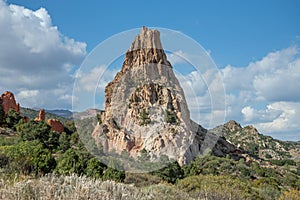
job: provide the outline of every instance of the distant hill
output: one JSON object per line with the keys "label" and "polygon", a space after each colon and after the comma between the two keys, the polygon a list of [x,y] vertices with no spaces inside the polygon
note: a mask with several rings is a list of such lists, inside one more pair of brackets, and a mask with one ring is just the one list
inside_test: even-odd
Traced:
{"label": "distant hill", "polygon": [[217,127],[212,130],[218,131],[222,131],[223,137],[235,145],[239,148],[247,152],[249,155],[257,157],[261,159],[268,160],[278,160],[291,159],[296,161],[300,161],[300,142],[283,141],[275,139],[270,136],[267,136],[259,133],[256,128],[250,125],[250,126],[241,127],[241,125],[235,121],[231,120],[225,124]]}
{"label": "distant hill", "polygon": [[73,115],[73,112],[72,112],[68,110],[58,109],[54,109],[56,110],[46,110],[46,112],[54,115],[69,119],[72,119]]}

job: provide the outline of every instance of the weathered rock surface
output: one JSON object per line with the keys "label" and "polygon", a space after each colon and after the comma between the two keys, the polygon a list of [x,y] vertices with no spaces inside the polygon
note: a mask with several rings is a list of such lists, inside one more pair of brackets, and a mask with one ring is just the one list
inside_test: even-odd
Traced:
{"label": "weathered rock surface", "polygon": [[108,84],[105,89],[105,111],[101,115],[101,124],[98,124],[92,134],[98,144],[102,146],[104,152],[116,152],[120,154],[124,151],[129,152],[131,156],[137,158],[142,150],[147,152],[147,153],[153,161],[163,155],[176,160],[182,165],[190,162],[197,156],[208,148],[212,148],[217,141],[217,147],[211,151],[223,157],[226,153],[235,152],[234,146],[212,134],[208,133],[206,129],[190,120],[190,113],[186,102],[184,93],[177,79],[162,47],[160,39],[160,33],[156,30],[150,30],[143,26],[140,34],[136,37],[125,57],[121,71],[117,73],[113,81]]}
{"label": "weathered rock surface", "polygon": [[39,113],[39,115],[36,119],[35,117],[35,121],[40,122],[41,121],[45,121],[45,110],[43,109],[41,109]]}
{"label": "weathered rock surface", "polygon": [[59,132],[57,133],[62,133],[64,130],[64,126],[59,120],[55,119],[48,119],[47,122],[48,125],[51,126],[51,130],[54,131]]}
{"label": "weathered rock surface", "polygon": [[2,94],[0,98],[0,102],[2,105],[3,109],[6,115],[10,109],[12,109],[16,111],[16,112],[20,114],[20,105],[16,103],[16,101],[14,97],[14,94],[12,92],[8,91],[6,91],[6,92]]}

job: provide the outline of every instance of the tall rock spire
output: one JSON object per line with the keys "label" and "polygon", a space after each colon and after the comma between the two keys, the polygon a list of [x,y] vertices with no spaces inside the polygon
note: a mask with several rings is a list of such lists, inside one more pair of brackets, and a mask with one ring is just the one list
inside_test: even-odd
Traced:
{"label": "tall rock spire", "polygon": [[161,41],[160,38],[160,32],[157,30],[151,30],[144,26],[141,31],[139,35],[136,36],[130,47],[130,48],[126,54],[122,69],[122,72],[124,72],[130,67],[134,67],[139,66],[144,64],[155,63],[159,63],[164,65],[171,66],[162,47]]}
{"label": "tall rock spire", "polygon": [[171,159],[176,160],[182,165],[190,162],[200,153],[202,144],[206,134],[206,130],[199,125],[191,121],[190,114],[185,97],[184,92],[177,79],[162,47],[159,31],[150,29],[143,27],[139,35],[137,35],[126,54],[121,71],[117,73],[114,79],[105,87],[105,111],[101,115],[101,124],[98,124],[92,134],[96,141],[96,143],[102,147],[104,153],[115,155],[117,153],[127,152],[131,157],[136,158],[146,151],[148,158],[152,161],[157,161],[163,154]]}
{"label": "tall rock spire", "polygon": [[120,153],[123,151],[129,152],[132,157],[137,157],[143,149],[149,152],[151,159],[158,159],[160,155],[166,155],[170,158],[177,160],[182,164],[188,162],[192,158],[185,159],[185,153],[193,139],[193,135],[191,128],[190,115],[183,91],[176,77],[164,51],[160,39],[160,34],[158,30],[153,30],[143,27],[139,35],[137,35],[126,54],[121,71],[117,73],[113,81],[106,86],[105,90],[106,106],[101,118],[102,124],[95,129],[93,135],[97,142],[101,144],[105,152],[113,151]]}

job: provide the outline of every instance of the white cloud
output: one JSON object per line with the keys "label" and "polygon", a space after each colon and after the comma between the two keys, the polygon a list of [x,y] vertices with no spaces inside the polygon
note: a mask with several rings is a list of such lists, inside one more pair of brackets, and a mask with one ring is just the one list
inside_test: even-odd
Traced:
{"label": "white cloud", "polygon": [[272,110],[275,111],[280,114],[272,120],[271,120],[267,122],[258,122],[253,124],[260,130],[265,133],[270,134],[281,134],[278,136],[284,139],[288,139],[289,138],[285,137],[286,132],[290,134],[290,138],[293,139],[299,140],[300,126],[299,128],[300,110],[300,102],[276,102],[269,105],[267,111],[263,110],[262,112],[268,112],[268,110]]}
{"label": "white cloud", "polygon": [[[86,53],[86,44],[67,37],[60,33],[57,27],[52,25],[52,20],[46,9],[42,8],[35,11],[19,6],[11,4],[7,5],[4,1],[0,0],[0,69],[1,78],[0,81],[0,91],[10,90],[16,93],[22,106],[33,107],[54,107],[71,106],[71,101],[67,102],[65,97],[72,94],[72,84],[73,80],[70,73],[74,67],[80,64]],[[32,99],[34,95],[38,101]],[[58,89],[62,92],[57,92]]]}
{"label": "white cloud", "polygon": [[35,98],[39,93],[39,91],[37,90],[24,90],[22,91],[17,94],[17,98],[20,100],[28,98]]}
{"label": "white cloud", "polygon": [[[244,124],[254,124],[262,133],[269,134],[282,139],[289,139],[283,137],[287,131],[290,138],[300,140],[300,125],[296,119],[299,119],[300,111],[299,107],[300,99],[299,89],[300,87],[300,64],[299,49],[294,46],[282,50],[270,53],[259,61],[251,63],[246,67],[237,67],[227,66],[222,71],[227,94],[228,104],[227,109],[230,108],[230,117],[239,120]],[[235,108],[234,112],[231,108]]]}
{"label": "white cloud", "polygon": [[286,64],[281,68],[275,70],[271,73],[267,74],[261,74],[254,77],[253,85],[256,91],[257,91],[257,95],[262,97],[268,101],[300,101],[300,95],[299,91],[300,85],[300,58],[296,60]]}
{"label": "white cloud", "polygon": [[79,90],[83,90],[89,92],[94,92],[97,90],[104,90],[104,89],[108,82],[112,81],[114,77],[117,72],[117,70],[113,70],[107,69],[107,67],[103,65],[86,70],[85,68],[85,72],[84,72],[79,69],[76,74],[75,76],[77,84],[76,85],[76,89]]}
{"label": "white cloud", "polygon": [[244,121],[248,122],[252,120],[253,120],[254,114],[254,109],[249,106],[245,106],[247,107],[244,107],[241,111],[244,116]]}
{"label": "white cloud", "polygon": [[184,63],[186,62],[185,58],[189,56],[181,50],[171,53],[167,53],[167,58],[172,65],[181,64],[179,63]]}
{"label": "white cloud", "polygon": [[[215,75],[216,71],[208,71],[202,74],[196,72],[192,72],[179,78],[181,84],[185,91],[188,103],[191,110],[195,109],[196,112],[191,111],[191,116],[197,119],[203,125],[207,127],[209,120],[213,113],[219,112],[223,109],[212,109],[209,93],[214,93],[221,94],[221,90],[220,84],[224,84],[226,92],[226,120],[235,119],[244,125],[253,124],[263,133],[268,134],[283,139],[292,139],[300,140],[300,125],[297,120],[300,118],[300,95],[299,91],[300,85],[300,62],[299,49],[294,46],[282,50],[270,53],[258,61],[250,63],[245,67],[235,67],[229,65],[220,70],[222,75],[223,80],[218,80]],[[221,101],[217,101],[217,105],[224,105],[224,98],[220,97]],[[285,133],[289,134],[289,138],[284,138]],[[215,89],[208,90],[208,86]],[[204,79],[209,81],[205,84]],[[197,112],[196,106],[200,107],[199,108]],[[198,112],[201,112],[200,116]]]}

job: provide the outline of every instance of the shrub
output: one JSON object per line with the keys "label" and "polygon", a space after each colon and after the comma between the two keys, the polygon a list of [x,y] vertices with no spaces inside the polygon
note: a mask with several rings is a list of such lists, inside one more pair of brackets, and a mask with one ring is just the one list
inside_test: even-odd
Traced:
{"label": "shrub", "polygon": [[147,113],[145,108],[144,107],[140,113],[140,122],[141,120],[140,124],[141,126],[149,124],[151,121],[149,117],[149,114]]}
{"label": "shrub", "polygon": [[297,190],[293,189],[288,191],[287,191],[282,194],[279,198],[278,200],[299,200],[300,196],[300,190]]}
{"label": "shrub", "polygon": [[55,167],[56,163],[54,158],[48,149],[45,149],[42,144],[37,141],[26,141],[24,142],[20,142],[19,144],[11,146],[6,146],[2,148],[0,153],[8,158],[8,163],[7,161],[6,170],[10,173],[32,174],[30,173],[38,174],[43,174],[51,172]]}
{"label": "shrub", "polygon": [[165,120],[167,123],[174,124],[177,122],[177,118],[174,112],[171,112],[167,110],[165,110]]}
{"label": "shrub", "polygon": [[104,179],[102,180],[113,180],[119,182],[123,182],[125,178],[125,173],[124,171],[120,171],[110,167],[106,169],[104,173],[102,178]]}
{"label": "shrub", "polygon": [[15,125],[17,125],[21,118],[19,114],[16,111],[12,109],[11,108],[8,112],[5,120],[7,127],[12,128],[15,130]]}
{"label": "shrub", "polygon": [[177,162],[175,162],[168,165],[168,166],[161,169],[157,170],[153,172],[152,173],[152,174],[157,176],[170,183],[175,183],[178,179],[182,179],[184,176],[184,172],[182,168],[181,168]]}
{"label": "shrub", "polygon": [[237,199],[235,200],[242,199],[249,199],[253,198],[254,200],[257,195],[254,191],[251,191],[251,186],[247,182],[239,180],[240,179],[235,179],[229,176],[199,175],[197,176],[192,176],[178,181],[176,185],[181,190],[188,193],[192,198],[199,199]]}
{"label": "shrub", "polygon": [[103,175],[104,167],[103,165],[99,160],[95,158],[91,158],[88,162],[87,165],[86,172],[85,172],[88,177],[92,177],[97,179],[102,177]]}
{"label": "shrub", "polygon": [[77,151],[73,149],[68,149],[65,153],[61,155],[58,159],[57,165],[55,171],[59,174],[69,174],[76,173],[80,175],[80,174],[84,174],[85,169],[86,167],[87,159],[88,159],[84,152]]}

